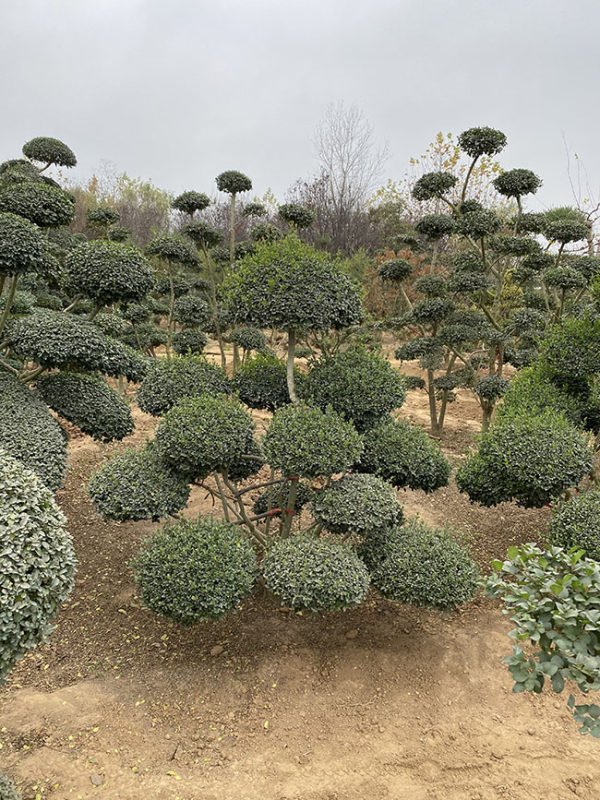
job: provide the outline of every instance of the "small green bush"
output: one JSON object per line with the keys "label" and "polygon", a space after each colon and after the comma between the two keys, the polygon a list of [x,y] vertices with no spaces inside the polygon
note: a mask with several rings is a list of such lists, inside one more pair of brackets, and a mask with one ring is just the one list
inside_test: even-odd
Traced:
{"label": "small green bush", "polygon": [[398,501],[393,487],[378,477],[365,474],[348,474],[330,484],[330,486],[314,494],[310,509],[313,516],[331,533],[340,534],[355,533],[366,536],[401,524],[403,516],[402,507]]}
{"label": "small green bush", "polygon": [[88,484],[88,491],[95,508],[104,518],[122,521],[148,519],[155,520],[177,514],[187,504],[190,488],[186,478],[179,473],[170,469],[161,461],[158,451],[152,443],[139,450],[130,449],[108,461],[92,475]]}
{"label": "small green bush", "polygon": [[231,333],[229,337],[232,343],[236,344],[245,351],[251,351],[262,352],[267,349],[267,341],[265,336],[261,330],[257,328],[249,327],[245,326],[234,329]]}
{"label": "small green bush", "polygon": [[4,773],[0,773],[0,798],[3,800],[23,800],[15,785]]}
{"label": "small green bush", "polygon": [[22,182],[11,184],[0,189],[0,211],[17,214],[43,228],[52,228],[70,224],[75,212],[75,206],[72,196],[58,187],[36,182]]}
{"label": "small green bush", "polygon": [[206,394],[198,397],[187,397],[167,412],[157,429],[156,443],[163,460],[173,468],[189,474],[192,479],[205,478],[213,471],[226,470],[248,452],[253,437],[254,425],[250,416],[236,400],[221,395],[214,397]]}
{"label": "small green bush", "polygon": [[130,408],[123,398],[108,385],[105,379],[98,376],[70,372],[59,372],[44,375],[36,382],[36,390],[49,407],[62,417],[76,425],[85,433],[96,439],[107,442],[122,439],[133,431],[134,424]]}
{"label": "small green bush", "polygon": [[44,486],[36,475],[4,450],[0,450],[0,529],[2,533],[0,554],[0,682],[27,651],[41,642],[52,629],[51,624],[61,605],[71,593],[76,561],[72,540],[65,527],[66,520],[56,503],[50,490]]}
{"label": "small green bush", "polygon": [[132,245],[102,240],[96,240],[83,243],[69,252],[66,259],[66,267],[69,277],[69,283],[76,294],[81,294],[92,299],[98,306],[111,305],[116,302],[131,303],[140,301],[154,288],[154,275],[149,263],[138,248]]}
{"label": "small green bush", "polygon": [[209,320],[211,315],[210,309],[206,301],[197,295],[185,295],[176,299],[174,305],[174,317],[175,321],[187,327],[204,327]]}
{"label": "small green bush", "polygon": [[229,380],[221,368],[198,356],[180,356],[175,358],[155,360],[151,365],[137,392],[137,401],[141,411],[160,417],[186,397],[194,397],[206,394],[215,395],[228,393],[230,389]]}
{"label": "small green bush", "polygon": [[23,145],[22,150],[23,154],[28,158],[39,163],[48,164],[53,164],[70,168],[75,166],[77,162],[74,153],[68,146],[58,139],[50,137],[36,137]]}
{"label": "small green bush", "polygon": [[208,343],[208,337],[203,331],[195,329],[188,329],[178,332],[173,335],[172,342],[174,352],[180,355],[198,355],[202,353]]}
{"label": "small green bush", "polygon": [[416,426],[412,426],[405,420],[386,421],[365,433],[363,437],[364,450],[358,465],[360,471],[377,475],[398,488],[406,487],[431,492],[447,484],[451,469],[438,444],[431,439],[424,430]]}
{"label": "small green bush", "polygon": [[0,272],[14,275],[29,272],[41,272],[46,264],[46,258],[43,241],[39,229],[32,223],[16,214],[8,213],[0,213]]}
{"label": "small green bush", "polygon": [[231,194],[236,194],[247,191],[252,190],[252,182],[250,178],[241,172],[233,170],[229,170],[222,173],[217,176],[216,181],[218,190]]}
{"label": "small green bush", "polygon": [[[290,403],[286,372],[286,364],[278,359],[274,353],[260,353],[242,364],[232,379],[232,390],[237,392],[241,400],[251,408],[273,410]],[[304,376],[296,372],[297,386],[301,393],[302,380]]]}
{"label": "small green bush", "polygon": [[167,525],[146,540],[140,552],[133,562],[134,574],[139,586],[143,602],[149,609],[182,625],[192,625],[202,620],[220,618],[227,612],[239,606],[243,599],[252,593],[258,573],[255,554],[250,543],[235,525],[220,521],[199,518],[194,521],[183,520]]}
{"label": "small green bush", "polygon": [[412,196],[418,201],[426,201],[435,198],[441,198],[451,189],[455,186],[458,180],[456,176],[452,175],[451,173],[439,171],[426,173],[417,180],[412,190]]}
{"label": "small green bush", "polygon": [[331,540],[314,538],[304,535],[281,540],[268,551],[261,566],[266,586],[284,605],[296,610],[309,610],[315,612],[343,610],[360,604],[366,595],[369,584],[369,574],[364,564],[350,548]]}
{"label": "small green bush", "polygon": [[402,405],[406,398],[406,388],[402,377],[385,358],[376,353],[370,353],[363,350],[352,349],[338,353],[331,357],[319,359],[315,364],[307,376],[305,393],[308,400],[324,410],[329,406],[339,414],[352,421],[360,432],[372,426],[384,415]]}
{"label": "small green bush", "polygon": [[443,530],[430,529],[414,517],[402,527],[377,540],[380,550],[376,565],[372,572],[372,584],[388,599],[421,607],[443,611],[451,610],[472,598],[476,592],[479,576],[477,567],[464,548]]}
{"label": "small green bush", "polygon": [[407,278],[412,274],[413,268],[409,261],[403,259],[390,259],[380,264],[377,270],[377,273],[380,279],[384,281],[390,281],[401,282]]}
{"label": "small green bush", "polygon": [[287,477],[306,477],[329,476],[339,472],[343,472],[360,457],[362,446],[359,435],[352,424],[344,420],[330,408],[324,412],[317,408],[304,405],[290,405],[276,410],[263,443],[268,463],[275,469],[279,470]]}
{"label": "small green bush", "polygon": [[600,561],[600,490],[595,489],[584,492],[554,507],[548,530],[549,540],[552,545],[568,550],[575,547],[584,551],[588,558]]}
{"label": "small green bush", "polygon": [[492,426],[488,432],[480,437],[478,449],[468,457],[458,470],[456,478],[459,490],[467,493],[472,501],[488,506],[512,500],[525,507],[541,507],[549,503],[566,488],[576,486],[592,468],[593,454],[585,437],[560,414],[547,410],[532,417],[526,412],[515,413],[502,419]]}

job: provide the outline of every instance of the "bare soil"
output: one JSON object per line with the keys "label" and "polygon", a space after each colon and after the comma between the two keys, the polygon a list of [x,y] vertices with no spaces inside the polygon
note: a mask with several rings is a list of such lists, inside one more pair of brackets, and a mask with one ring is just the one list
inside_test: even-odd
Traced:
{"label": "bare soil", "polygon": [[[291,613],[261,593],[222,621],[182,629],[141,608],[127,563],[155,525],[148,523],[106,523],[94,513],[86,493],[87,477],[108,455],[150,437],[157,421],[136,411],[137,429],[127,441],[109,447],[72,432],[69,478],[58,496],[77,546],[79,566],[75,591],[60,615],[52,639],[22,660],[0,693],[0,768],[18,781],[25,800],[89,800],[405,800],[563,800],[600,798],[600,744],[579,734],[565,707],[565,697],[546,692],[539,696],[512,695],[510,677],[500,659],[510,651],[509,624],[495,605],[480,598],[463,610],[448,617],[386,602],[374,595],[356,611],[318,616]],[[491,558],[504,556],[508,544],[543,538],[548,512],[524,510],[508,504],[492,509],[473,507],[452,485],[430,496],[409,490],[399,493],[408,514],[419,513],[428,524],[449,524],[461,530],[484,572]],[[469,393],[462,393],[450,408],[443,446],[451,461],[458,464],[479,428],[479,407]],[[413,392],[402,413],[420,425],[428,423],[425,395]],[[210,513],[211,501],[196,489],[186,514]]]}

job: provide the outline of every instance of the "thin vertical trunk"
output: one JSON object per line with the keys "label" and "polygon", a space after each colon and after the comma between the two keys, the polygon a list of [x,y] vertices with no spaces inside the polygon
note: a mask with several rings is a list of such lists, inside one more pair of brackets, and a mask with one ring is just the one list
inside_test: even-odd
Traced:
{"label": "thin vertical trunk", "polygon": [[287,366],[287,380],[288,390],[291,402],[298,405],[299,400],[295,388],[294,365],[296,342],[296,333],[294,329],[290,329],[288,332],[288,343]]}
{"label": "thin vertical trunk", "polygon": [[0,320],[0,335],[5,327],[13,302],[19,278],[19,274],[15,274],[11,281],[6,299],[6,303]]}
{"label": "thin vertical trunk", "polygon": [[430,418],[431,430],[433,435],[438,435],[438,427],[437,410],[435,394],[434,377],[434,371],[431,369],[427,369],[427,377],[429,401]]}

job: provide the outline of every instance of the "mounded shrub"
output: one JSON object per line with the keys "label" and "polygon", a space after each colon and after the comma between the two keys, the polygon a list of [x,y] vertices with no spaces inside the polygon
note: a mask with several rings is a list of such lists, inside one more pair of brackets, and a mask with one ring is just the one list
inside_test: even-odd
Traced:
{"label": "mounded shrub", "polygon": [[172,342],[174,352],[179,355],[198,355],[202,353],[208,343],[208,337],[203,331],[195,329],[188,329],[178,332],[173,335]]}
{"label": "mounded shrub", "polygon": [[187,397],[165,414],[157,430],[156,443],[163,460],[173,468],[186,473],[193,479],[206,478],[211,472],[226,470],[248,452],[253,437],[254,425],[250,416],[236,400],[220,395],[215,397],[205,394],[198,397]]}
{"label": "mounded shrub", "polygon": [[521,412],[534,416],[546,410],[551,410],[557,413],[561,413],[575,425],[579,425],[581,421],[581,408],[578,399],[554,383],[544,366],[538,363],[534,366],[525,368],[519,371],[511,381],[509,387],[496,411],[496,421],[499,422],[506,417]]}
{"label": "mounded shrub", "polygon": [[600,490],[594,489],[579,494],[569,500],[554,507],[548,530],[548,536],[551,544],[568,550],[575,547],[584,550],[587,557],[600,562]]}
{"label": "mounded shrub", "polygon": [[98,305],[111,305],[117,302],[130,303],[142,300],[154,287],[154,275],[149,263],[136,246],[102,240],[94,240],[82,244],[69,252],[66,259],[66,266],[69,276],[69,282],[75,293],[82,294],[91,299]]}
{"label": "mounded shrub", "polygon": [[90,209],[86,213],[86,222],[93,227],[104,228],[119,222],[120,218],[119,212],[105,205],[101,205]]}
{"label": "mounded shrub", "polygon": [[62,417],[76,425],[85,433],[96,439],[107,442],[122,439],[133,431],[134,424],[130,408],[124,399],[108,385],[104,378],[93,375],[71,372],[58,372],[42,376],[36,383],[36,390],[49,407]]}
{"label": "mounded shrub", "polygon": [[369,587],[369,575],[365,565],[351,549],[338,542],[302,535],[280,540],[265,555],[261,567],[266,586],[284,605],[295,610],[309,610],[315,612],[343,610],[360,604],[365,597]]}
{"label": "mounded shrub", "polygon": [[477,567],[465,549],[443,530],[431,529],[414,517],[402,527],[396,529],[387,536],[376,540],[373,545],[380,548],[371,576],[373,584],[383,596],[388,599],[420,607],[442,611],[449,611],[471,599],[477,590],[479,575]]}
{"label": "mounded shrub", "polygon": [[362,535],[378,533],[401,523],[403,516],[402,507],[398,501],[393,487],[377,476],[365,474],[348,474],[331,483],[327,488],[315,493],[310,508],[312,515],[331,533],[339,534],[356,533]]}
{"label": "mounded shrub", "polygon": [[123,317],[121,313],[116,311],[109,312],[99,312],[94,318],[93,322],[106,336],[117,339],[125,335],[128,331],[130,327],[127,320]]}
{"label": "mounded shrub", "polygon": [[154,444],[150,443],[140,450],[129,449],[105,463],[92,475],[88,484],[88,491],[95,508],[104,518],[122,521],[147,519],[156,520],[176,514],[187,504],[190,488],[186,478],[179,473],[168,468],[162,461]]}
{"label": "mounded shrub", "polygon": [[152,362],[137,392],[137,401],[141,411],[160,417],[186,397],[194,397],[206,394],[215,395],[228,393],[230,389],[229,380],[221,368],[209,362],[204,358],[192,355],[166,359],[159,359]]}
{"label": "mounded shrub", "polygon": [[71,195],[59,188],[44,183],[32,182],[12,183],[0,190],[0,211],[17,214],[29,220],[42,228],[52,228],[67,225],[72,221],[75,211],[75,204]]}
{"label": "mounded shrub", "polygon": [[171,235],[162,235],[155,238],[148,244],[147,253],[171,264],[175,264],[192,267],[198,265],[198,257],[191,245],[180,237]]}
{"label": "mounded shrub", "polygon": [[313,223],[315,216],[314,212],[308,208],[298,203],[287,203],[280,206],[278,211],[280,218],[300,229],[308,228]]}
{"label": "mounded shrub", "polygon": [[435,198],[441,198],[451,189],[455,186],[458,180],[457,177],[447,172],[440,171],[426,173],[417,180],[412,190],[412,196],[418,201],[426,201]]}
{"label": "mounded shrub", "polygon": [[206,194],[191,190],[182,193],[175,198],[172,204],[173,208],[193,216],[196,211],[202,211],[210,205],[210,198]]}
{"label": "mounded shrub", "polygon": [[143,602],[149,609],[182,625],[192,625],[205,619],[219,619],[227,612],[236,608],[253,591],[258,571],[254,552],[251,545],[237,526],[221,521],[200,517],[193,521],[183,520],[165,526],[147,539],[132,564]]}
{"label": "mounded shrub", "polygon": [[263,442],[264,449],[268,462],[274,469],[279,470],[287,477],[306,477],[329,476],[336,473],[345,471],[359,459],[362,449],[362,445],[359,434],[351,423],[345,421],[330,408],[323,412],[318,408],[305,405],[289,405],[276,410]]}
{"label": "mounded shrub", "polygon": [[403,259],[398,258],[385,261],[378,266],[377,273],[380,279],[384,281],[391,281],[400,282],[406,279],[412,274],[413,268],[409,261]]}
{"label": "mounded shrub", "polygon": [[379,476],[398,488],[406,487],[430,492],[447,485],[451,469],[438,444],[429,437],[425,431],[416,426],[411,426],[406,420],[388,420],[366,432],[363,436],[364,450],[357,468],[361,471]]}
{"label": "mounded shrub", "polygon": [[439,239],[452,233],[455,227],[455,222],[452,216],[447,214],[429,214],[422,217],[415,225],[415,230],[421,235],[429,239],[434,240]]}
{"label": "mounded shrub", "polygon": [[[223,240],[223,234],[204,220],[195,220],[182,227],[181,232],[186,236],[199,248],[204,250],[208,250],[219,246]],[[229,254],[227,250],[227,262],[229,259]]]}
{"label": "mounded shrub", "polygon": [[39,229],[31,222],[15,214],[9,213],[0,213],[0,272],[14,275],[29,272],[42,272],[47,260],[44,248],[44,243]]}
{"label": "mounded shrub", "polygon": [[502,173],[492,182],[497,191],[504,196],[517,198],[527,194],[535,193],[542,184],[542,180],[530,170],[526,169],[512,169]]}
{"label": "mounded shrub", "polygon": [[58,139],[50,137],[36,137],[23,145],[22,150],[23,154],[32,161],[45,164],[55,164],[59,166],[70,167],[76,166],[77,161],[73,152],[68,146]]}
{"label": "mounded shrub", "polygon": [[233,170],[229,170],[217,175],[216,182],[218,190],[231,194],[236,194],[247,191],[252,190],[252,182],[250,178],[241,172]]}
{"label": "mounded shrub", "polygon": [[374,425],[384,415],[402,405],[406,398],[406,388],[401,375],[381,355],[352,348],[330,357],[323,357],[317,361],[307,376],[305,394],[309,401],[324,410],[329,406],[339,414],[352,421],[358,430],[362,431]]}
{"label": "mounded shrub", "polygon": [[459,490],[467,493],[472,501],[488,506],[512,500],[525,507],[541,507],[549,503],[566,488],[577,486],[581,480],[592,468],[593,454],[585,437],[562,415],[547,409],[532,417],[526,412],[515,413],[505,417],[492,426],[488,432],[480,437],[477,451],[471,454],[459,469],[456,478]]}
{"label": "mounded shrub", "polygon": [[594,319],[586,317],[580,319],[574,318],[567,318],[559,325],[553,326],[549,331],[543,343],[542,350],[544,360],[550,368],[554,374],[563,378],[578,379],[600,372],[600,318]]}
{"label": "mounded shrub", "polygon": [[[259,353],[241,365],[234,376],[231,383],[233,391],[238,393],[241,400],[251,408],[273,410],[290,403],[286,374],[286,365],[273,353]],[[297,385],[301,385],[304,377],[301,373],[296,372]]]}
{"label": "mounded shrub", "polygon": [[188,327],[204,327],[211,317],[211,311],[206,301],[197,295],[185,295],[176,299],[174,305],[174,318],[176,322]]}
{"label": "mounded shrub", "polygon": [[47,406],[37,398],[35,394],[11,375],[5,372],[0,372],[0,448],[32,470],[50,490],[55,491],[61,486],[66,470],[67,448],[65,431],[50,413]]}
{"label": "mounded shrub", "polygon": [[499,130],[485,126],[470,128],[461,133],[458,138],[458,144],[461,149],[473,158],[478,158],[484,155],[492,156],[498,153],[506,146],[507,140],[506,135]]}
{"label": "mounded shrub", "polygon": [[12,780],[9,779],[7,775],[0,773],[0,797],[3,800],[22,800],[21,796]]}
{"label": "mounded shrub", "polygon": [[234,329],[229,336],[231,342],[238,345],[245,351],[251,351],[262,352],[267,349],[267,341],[263,332],[257,328],[245,326]]}
{"label": "mounded shrub", "polygon": [[18,660],[48,635],[60,606],[71,593],[76,562],[72,540],[65,527],[66,520],[58,507],[50,490],[44,486],[36,475],[4,450],[0,450],[0,529],[2,533],[2,545],[0,552],[0,680],[2,681]]}

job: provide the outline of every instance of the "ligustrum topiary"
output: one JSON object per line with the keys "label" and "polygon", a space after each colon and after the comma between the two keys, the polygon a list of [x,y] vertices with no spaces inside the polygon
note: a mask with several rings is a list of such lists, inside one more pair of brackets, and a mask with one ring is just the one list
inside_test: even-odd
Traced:
{"label": "ligustrum topiary", "polygon": [[43,239],[38,228],[27,220],[15,214],[9,213],[0,213],[0,273],[15,275],[27,272],[38,272],[42,270],[46,262]]}
{"label": "ligustrum topiary", "polygon": [[93,474],[88,484],[88,491],[96,510],[106,518],[122,521],[147,519],[156,520],[177,514],[186,504],[189,497],[190,489],[187,478],[180,473],[171,469],[161,460],[155,444],[151,443],[140,450],[128,449],[122,454],[111,459]]}
{"label": "ligustrum topiary", "polygon": [[365,598],[369,584],[369,575],[365,565],[351,549],[340,543],[326,539],[317,539],[306,535],[280,540],[267,553],[261,566],[266,586],[284,605],[296,610],[308,610],[316,612],[342,610],[358,605]]}
{"label": "ligustrum topiary", "polygon": [[329,486],[315,494],[310,507],[312,515],[329,531],[336,534],[356,533],[360,535],[377,534],[402,522],[403,512],[393,487],[377,476],[362,474],[349,474],[333,482]]}
{"label": "ligustrum topiary", "polygon": [[360,471],[378,475],[396,487],[405,487],[431,492],[447,484],[451,469],[438,444],[429,437],[425,431],[416,426],[411,426],[407,421],[390,419],[366,432],[363,437],[364,449],[358,467]]}
{"label": "ligustrum topiary", "polygon": [[47,636],[61,603],[65,601],[71,592],[76,561],[72,540],[65,527],[66,520],[58,507],[50,490],[44,486],[36,475],[4,450],[0,450],[0,529],[2,533],[2,545],[0,552],[0,681],[2,681],[18,660]]}
{"label": "ligustrum topiary", "polygon": [[562,415],[548,409],[533,417],[526,412],[516,412],[502,419],[480,438],[477,451],[471,454],[459,469],[456,476],[458,488],[469,495],[471,501],[489,506],[512,500],[525,507],[540,507],[549,503],[566,488],[577,486],[581,480],[592,468],[593,454],[585,437]]}
{"label": "ligustrum topiary", "polygon": [[351,423],[345,421],[330,408],[324,412],[317,408],[305,405],[292,406],[288,405],[276,411],[271,422],[263,444],[268,463],[275,469],[280,470],[285,476],[306,477],[328,476],[339,472],[343,472],[360,457],[362,446],[359,434]]}
{"label": "ligustrum topiary", "polygon": [[58,372],[43,376],[36,382],[36,389],[44,401],[59,415],[76,425],[85,433],[96,439],[107,442],[122,439],[133,431],[134,424],[130,408],[124,399],[108,385],[104,378],[93,375],[71,372]]}
{"label": "ligustrum topiary", "polygon": [[151,610],[184,625],[192,625],[202,620],[220,618],[227,612],[239,606],[243,599],[252,593],[258,572],[255,555],[250,543],[236,526],[222,521],[199,517],[195,521],[183,520],[165,526],[146,540],[140,552],[133,562],[134,573],[144,604]]}
{"label": "ligustrum topiary", "polygon": [[208,343],[208,337],[203,331],[195,329],[187,329],[178,332],[173,335],[172,343],[174,352],[180,355],[198,355],[202,353]]}
{"label": "ligustrum topiary", "polygon": [[206,394],[215,395],[228,393],[230,388],[228,378],[219,367],[198,356],[181,356],[176,358],[156,360],[152,363],[138,390],[137,401],[141,410],[157,417],[165,413],[185,397],[192,397]]}
{"label": "ligustrum topiary", "polygon": [[331,357],[323,357],[316,362],[307,376],[305,394],[308,400],[323,409],[330,406],[338,413],[351,420],[360,432],[375,424],[384,415],[402,405],[406,398],[406,389],[401,375],[391,367],[390,363],[379,354],[356,349],[339,352]]}
{"label": "ligustrum topiary", "polygon": [[375,567],[372,571],[372,582],[385,598],[417,606],[444,611],[452,610],[472,598],[477,590],[479,576],[477,566],[466,551],[446,531],[428,528],[414,517],[404,525],[376,541],[381,550]]}
{"label": "ligustrum topiary", "polygon": [[139,249],[131,245],[101,240],[85,242],[69,252],[66,259],[66,265],[69,275],[69,282],[76,294],[81,294],[91,299],[98,305],[111,305],[117,302],[127,303],[140,301],[150,292],[154,285],[152,268]]}
{"label": "ligustrum topiary", "polygon": [[50,137],[36,137],[23,145],[22,151],[25,156],[33,161],[47,165],[53,164],[66,167],[74,167],[77,163],[76,158],[72,150],[60,140]]}
{"label": "ligustrum topiary", "polygon": [[0,190],[0,211],[13,213],[25,218],[43,228],[52,228],[70,224],[75,212],[75,204],[71,195],[59,188],[43,183],[23,182],[9,185]]}
{"label": "ligustrum topiary", "polygon": [[67,454],[65,431],[50,413],[46,405],[13,376],[5,372],[0,372],[0,447],[35,473],[46,486],[53,491],[59,488],[65,475]]}
{"label": "ligustrum topiary", "polygon": [[210,308],[206,301],[196,295],[185,295],[176,299],[174,303],[173,316],[176,322],[188,327],[202,327],[209,321],[211,314]]}
{"label": "ligustrum topiary", "polygon": [[12,780],[9,779],[7,775],[0,773],[0,797],[3,800],[22,800],[21,796]]}
{"label": "ligustrum topiary", "polygon": [[553,509],[548,530],[548,537],[551,544],[568,550],[575,547],[584,551],[588,558],[600,561],[600,490],[596,489],[584,492],[565,502],[561,503]]}
{"label": "ligustrum topiary", "polygon": [[[241,400],[251,408],[273,410],[290,403],[287,381],[287,373],[285,363],[279,360],[274,353],[259,353],[242,364],[232,379],[232,390],[237,392]],[[303,376],[298,372],[295,377],[296,384],[300,392],[305,391],[301,388]]]}
{"label": "ligustrum topiary", "polygon": [[236,344],[244,350],[248,352],[252,351],[261,352],[267,350],[267,341],[263,332],[257,328],[247,326],[243,326],[233,330],[229,337],[230,341]]}
{"label": "ligustrum topiary", "polygon": [[247,452],[253,437],[254,425],[250,416],[235,399],[229,399],[223,395],[214,397],[205,394],[198,397],[187,397],[165,414],[157,430],[156,443],[163,460],[173,468],[183,471],[193,479],[204,478],[214,471],[225,471]]}

